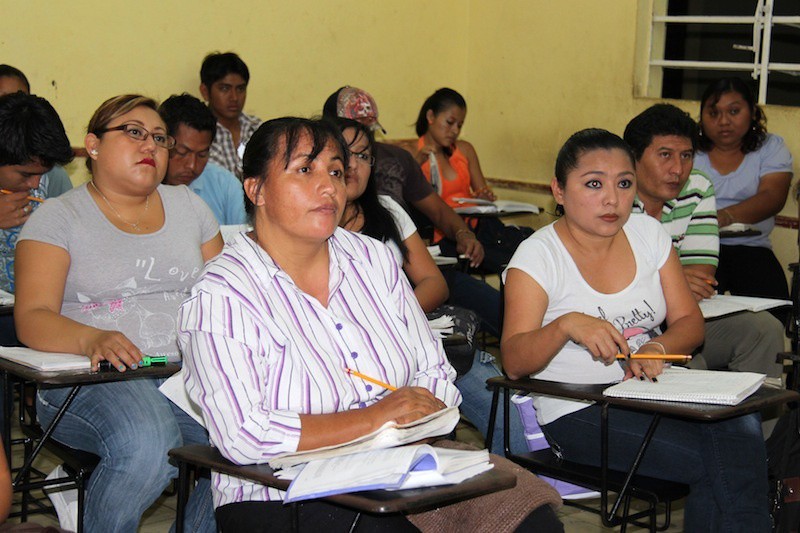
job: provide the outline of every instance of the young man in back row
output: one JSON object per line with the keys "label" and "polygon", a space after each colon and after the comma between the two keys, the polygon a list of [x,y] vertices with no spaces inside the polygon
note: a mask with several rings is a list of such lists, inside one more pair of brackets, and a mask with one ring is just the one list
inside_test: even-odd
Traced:
{"label": "young man in back row", "polygon": [[209,161],[210,151],[216,132],[216,121],[210,110],[197,98],[185,93],[171,96],[160,105],[159,112],[167,127],[168,133],[176,139],[175,147],[170,150],[169,161],[164,183],[170,185],[186,185],[203,199],[211,209],[220,225],[237,225],[246,223],[243,185],[231,172]]}
{"label": "young man in back row", "polygon": [[249,69],[236,53],[210,53],[203,61],[200,72],[201,82],[199,90],[217,121],[216,133],[210,154],[211,160],[231,172],[242,181],[242,158],[245,146],[254,132],[262,122],[259,118],[245,114],[243,110],[246,101],[247,87],[250,77]]}
{"label": "young man in back row", "polygon": [[[719,238],[714,190],[710,180],[697,173],[691,173],[697,144],[697,125],[687,113],[670,104],[656,104],[632,119],[625,129],[624,139],[632,148],[636,157],[637,191],[634,212],[644,212],[660,221],[671,237],[681,262],[686,280],[698,302],[715,294],[715,276],[719,253]],[[767,383],[781,387],[782,365],[776,362],[777,353],[784,350],[783,328],[780,322],[768,312],[743,312],[705,321],[705,341],[700,352],[694,355],[689,367],[701,369],[726,369],[767,374]]]}
{"label": "young man in back row", "polygon": [[[25,94],[30,94],[30,85],[28,79],[24,73],[18,69],[10,65],[2,64],[0,67],[0,96],[21,92]],[[67,173],[63,167],[56,165],[52,169],[42,176],[40,185],[46,197],[56,197],[73,188],[71,181]]]}

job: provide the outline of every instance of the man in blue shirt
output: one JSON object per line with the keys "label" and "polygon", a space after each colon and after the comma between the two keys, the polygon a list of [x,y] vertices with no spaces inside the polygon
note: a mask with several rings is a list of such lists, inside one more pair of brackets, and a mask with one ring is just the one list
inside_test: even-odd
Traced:
{"label": "man in blue shirt", "polygon": [[186,185],[207,203],[215,215],[220,225],[246,224],[243,187],[241,183],[231,172],[209,161],[209,152],[216,133],[216,120],[211,112],[199,99],[185,93],[180,95],[173,95],[161,104],[159,111],[167,126],[168,131],[176,140],[176,145],[170,152],[169,163],[164,183],[170,185]]}
{"label": "man in blue shirt", "polygon": [[[0,96],[21,92],[25,94],[30,94],[30,85],[28,80],[24,73],[11,65],[3,64],[0,67]],[[40,188],[44,193],[45,197],[49,198],[58,196],[73,188],[71,181],[67,173],[63,167],[56,165],[41,177]]]}

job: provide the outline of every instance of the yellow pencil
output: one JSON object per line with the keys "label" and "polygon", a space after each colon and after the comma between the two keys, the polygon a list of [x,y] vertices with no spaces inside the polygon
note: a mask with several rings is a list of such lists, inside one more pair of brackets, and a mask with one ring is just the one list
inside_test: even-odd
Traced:
{"label": "yellow pencil", "polygon": [[344,368],[347,373],[382,387],[388,390],[393,391],[398,390],[393,386],[388,384],[381,381],[368,376],[356,371],[349,368]]}
{"label": "yellow pencil", "polygon": [[621,354],[617,354],[616,359],[629,359],[656,360],[658,359],[668,361],[686,361],[691,360],[692,356],[690,355],[682,355],[660,354],[633,354],[629,355]]}
{"label": "yellow pencil", "polygon": [[[32,196],[27,196],[28,201],[34,201],[40,203],[44,202],[44,199]],[[5,189],[0,189],[0,193],[5,194],[13,194],[13,192]]]}

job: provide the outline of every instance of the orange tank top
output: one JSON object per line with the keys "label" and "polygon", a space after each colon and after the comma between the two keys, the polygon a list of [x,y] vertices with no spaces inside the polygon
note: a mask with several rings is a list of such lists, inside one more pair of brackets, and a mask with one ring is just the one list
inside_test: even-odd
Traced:
{"label": "orange tank top", "polygon": [[[441,184],[441,188],[440,195],[446,203],[452,207],[461,205],[451,199],[456,198],[472,198],[471,185],[471,179],[468,161],[465,155],[454,145],[452,153],[448,160],[449,163],[456,173],[455,179],[449,180],[441,176],[440,180]],[[422,166],[422,170],[428,181],[431,182],[431,177],[430,162],[426,161]],[[418,149],[425,145],[422,138],[418,138]]]}
{"label": "orange tank top", "polygon": [[[454,144],[452,153],[448,160],[449,163],[456,173],[455,179],[449,180],[440,175],[441,190],[439,193],[445,203],[454,208],[463,205],[453,200],[455,198],[473,198],[474,196],[471,191],[471,178],[468,161],[465,155]],[[426,161],[421,167],[424,175],[429,182],[432,181],[430,165],[430,161]],[[442,232],[435,228],[433,242],[435,243],[440,241],[445,236]],[[466,218],[467,225],[474,230],[477,222],[475,218]],[[425,145],[421,136],[418,140],[418,149]]]}

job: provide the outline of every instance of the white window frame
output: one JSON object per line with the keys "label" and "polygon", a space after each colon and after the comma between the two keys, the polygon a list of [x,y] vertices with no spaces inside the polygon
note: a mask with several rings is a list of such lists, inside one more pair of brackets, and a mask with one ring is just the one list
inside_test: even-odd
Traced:
{"label": "white window frame", "polygon": [[[773,16],[774,0],[757,0],[754,16],[666,16],[668,0],[649,0],[640,2],[638,16],[637,48],[635,86],[635,95],[640,96],[660,97],[664,68],[672,68],[702,70],[721,70],[750,72],[752,78],[759,81],[758,100],[759,104],[766,104],[768,81],[771,72],[779,72],[800,75],[800,63],[784,63],[770,62],[770,52],[772,40],[772,29],[775,24],[788,25],[800,29],[800,16]],[[753,24],[752,40],[750,44],[731,44],[735,49],[752,51],[753,61],[742,62],[671,60],[663,59],[666,33],[666,24]]]}

